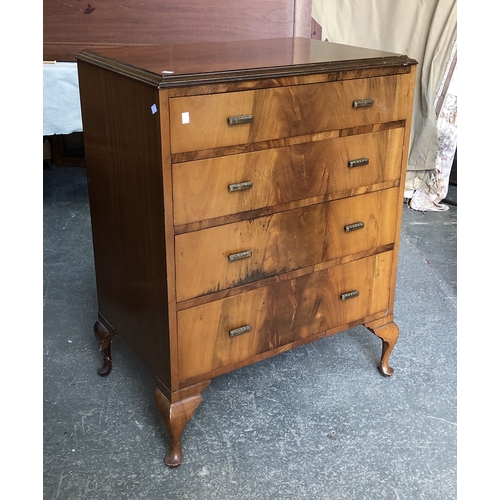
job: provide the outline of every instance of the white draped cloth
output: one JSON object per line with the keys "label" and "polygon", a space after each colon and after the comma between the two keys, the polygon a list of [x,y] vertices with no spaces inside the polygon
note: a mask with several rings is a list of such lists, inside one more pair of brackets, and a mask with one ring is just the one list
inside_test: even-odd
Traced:
{"label": "white draped cloth", "polygon": [[83,131],[80,104],[77,68],[77,64],[72,62],[65,62],[43,63],[43,135],[67,134]]}

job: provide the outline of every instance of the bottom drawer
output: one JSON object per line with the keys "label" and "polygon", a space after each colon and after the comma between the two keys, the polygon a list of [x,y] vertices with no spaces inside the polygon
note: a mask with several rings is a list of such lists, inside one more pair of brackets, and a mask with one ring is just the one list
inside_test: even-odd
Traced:
{"label": "bottom drawer", "polygon": [[242,363],[254,356],[318,333],[388,310],[393,252],[386,252],[377,255],[320,271],[185,310],[178,312],[179,373],[181,382],[217,370],[222,373],[224,366]]}

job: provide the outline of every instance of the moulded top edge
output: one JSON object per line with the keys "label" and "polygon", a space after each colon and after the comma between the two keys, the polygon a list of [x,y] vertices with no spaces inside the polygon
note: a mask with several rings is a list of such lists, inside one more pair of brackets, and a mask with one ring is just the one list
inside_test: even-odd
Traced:
{"label": "moulded top edge", "polygon": [[317,73],[396,66],[407,66],[417,62],[404,55],[304,38],[282,38],[266,40],[256,40],[237,42],[216,42],[203,44],[193,43],[173,45],[132,45],[86,50],[77,55],[77,61],[85,61],[131,77],[162,88],[167,87],[261,78],[272,78]]}

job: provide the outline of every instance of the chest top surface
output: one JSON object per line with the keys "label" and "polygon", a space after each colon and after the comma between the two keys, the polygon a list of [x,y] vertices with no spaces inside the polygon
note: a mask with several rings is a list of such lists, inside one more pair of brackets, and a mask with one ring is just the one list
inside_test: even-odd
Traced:
{"label": "chest top surface", "polygon": [[269,78],[312,73],[322,73],[335,71],[393,66],[405,66],[416,64],[414,60],[404,55],[310,39],[294,37],[265,40],[255,40],[236,42],[195,43],[171,45],[159,45],[119,46],[100,49],[96,51],[84,50],[77,56],[77,60],[89,62],[143,81],[161,88],[174,86],[258,78]]}

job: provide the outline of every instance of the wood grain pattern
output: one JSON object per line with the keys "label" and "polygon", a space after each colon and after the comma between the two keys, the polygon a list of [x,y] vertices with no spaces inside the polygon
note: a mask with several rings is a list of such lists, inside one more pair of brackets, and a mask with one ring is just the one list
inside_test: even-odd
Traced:
{"label": "wood grain pattern", "polygon": [[[198,296],[251,282],[304,267],[394,243],[395,218],[391,214],[391,208],[398,204],[399,188],[386,190],[275,214],[268,216],[179,235],[175,239],[177,290],[177,301],[182,301]],[[251,257],[229,263],[229,255],[251,250]],[[345,225],[363,222],[364,228],[350,232],[345,232]]]}
{"label": "wood grain pattern", "polygon": [[[375,123],[400,120],[405,118],[408,79],[401,75],[382,78],[372,78],[319,84],[301,85],[290,87],[199,96],[172,98],[170,102],[171,153],[208,149],[236,144],[261,141],[340,129]],[[253,115],[252,123],[228,126],[228,117]],[[374,105],[370,107],[354,108],[353,101],[358,99],[374,99]],[[189,123],[183,123],[183,117],[189,116]]]}
{"label": "wood grain pattern", "polygon": [[169,437],[169,452],[165,457],[164,461],[167,466],[173,467],[177,467],[182,463],[183,457],[181,444],[182,434],[186,424],[193,415],[202,400],[201,394],[189,397],[177,402],[173,403],[156,387],[154,394],[155,402],[158,410],[164,421]]}
{"label": "wood grain pattern", "polygon": [[165,261],[164,210],[159,113],[151,113],[151,104],[158,101],[158,91],[145,85],[93,66],[82,63],[78,66],[81,91],[87,171],[99,312],[120,336],[125,339],[141,358],[146,360],[153,372],[169,386],[170,382],[168,318],[166,281],[167,273]]}
{"label": "wood grain pattern", "polygon": [[[158,112],[160,121],[161,161],[163,197],[164,205],[164,239],[165,245],[166,277],[167,302],[165,306],[168,312],[167,326],[169,345],[169,383],[165,384],[161,377],[157,377],[157,387],[174,402],[179,389],[177,349],[177,335],[169,333],[177,331],[177,323],[175,291],[176,287],[175,272],[175,260],[173,220],[172,182],[169,140],[170,135],[169,126],[169,103],[169,91],[160,91],[158,97]],[[167,356],[167,353],[161,353],[162,356]]]}
{"label": "wood grain pattern", "polygon": [[[174,224],[180,225],[308,199],[320,197],[325,200],[337,193],[388,181],[399,179],[401,166],[404,128],[397,128],[376,133],[318,141],[242,154],[231,155],[173,165]],[[227,186],[245,181],[253,182],[253,187],[249,190],[230,192]],[[361,167],[349,168],[348,161],[367,157],[370,164]]]}
{"label": "wood grain pattern", "polygon": [[99,48],[81,51],[76,58],[97,65],[160,88],[174,88],[183,95],[185,87],[197,86],[196,95],[217,92],[214,88],[204,90],[199,88],[215,84],[230,88],[218,92],[232,91],[234,85],[252,88],[256,86],[287,86],[295,83],[282,81],[272,84],[274,79],[299,77],[299,84],[307,83],[314,74],[316,81],[321,80],[321,75],[326,75],[327,81],[351,79],[402,73],[409,73],[410,69],[416,62],[406,56],[387,52],[313,40],[306,38],[276,38],[272,39],[232,42],[188,43],[172,45],[124,45],[108,48]]}
{"label": "wood grain pattern", "polygon": [[325,140],[356,135],[368,134],[391,129],[405,127],[405,120],[399,120],[390,122],[378,123],[316,133],[250,143],[227,146],[217,148],[172,154],[171,159],[171,163],[181,163],[199,160],[252,152],[289,146],[303,144],[307,142],[312,143]]}
{"label": "wood grain pattern", "polygon": [[[172,0],[147,0],[140,2],[133,0],[96,0],[89,3],[78,0],[43,0],[43,16],[44,60],[74,61],[76,54],[85,48],[122,44],[135,45],[148,44],[250,40],[262,38],[289,37],[293,35],[295,12],[295,0],[255,0],[251,2],[241,2],[237,0],[185,0],[181,2]],[[300,9],[297,16],[310,19],[310,5],[308,9]]]}
{"label": "wood grain pattern", "polygon": [[[406,161],[408,151],[415,66],[406,56],[386,55],[315,40],[277,40],[230,44],[215,57],[208,56],[226,44],[204,45],[121,47],[101,54],[89,53],[78,59],[99,310],[99,328],[101,348],[105,349],[105,374],[110,366],[110,338],[118,333],[145,362],[156,381],[156,401],[170,433],[171,452],[166,465],[177,466],[182,460],[181,435],[211,378],[322,337],[363,324],[382,339],[381,374],[390,376],[389,356],[400,333],[394,321],[394,300]],[[192,68],[186,73],[162,78],[161,63],[170,50],[177,68]],[[228,134],[227,115],[253,113],[253,122]],[[228,185],[251,180],[252,189],[229,193]],[[353,109],[352,99],[373,99],[373,107]],[[349,168],[347,162],[368,157],[368,164]],[[180,112],[189,112],[189,123],[179,124]],[[201,69],[203,53],[208,57],[205,70]]]}
{"label": "wood grain pattern", "polygon": [[312,0],[295,0],[295,11],[294,28],[293,37],[301,37],[310,38],[310,21],[312,9]]}
{"label": "wood grain pattern", "polygon": [[[342,325],[387,309],[389,305],[390,270],[392,262],[392,251],[284,282],[243,294],[179,312],[179,358],[181,362],[180,378],[185,381],[204,374],[210,379],[210,372],[235,363],[242,363],[248,358],[320,332]],[[252,331],[233,338],[229,337],[228,331],[248,324],[252,326]],[[342,301],[339,294],[358,289],[360,293],[357,298]]]}
{"label": "wood grain pattern", "polygon": [[351,70],[345,70],[337,71],[332,67],[322,72],[308,72],[306,67],[303,75],[288,76],[276,75],[272,76],[264,74],[261,79],[235,79],[223,82],[211,83],[207,83],[203,85],[199,85],[194,82],[190,85],[170,86],[165,88],[171,89],[171,97],[183,97],[195,95],[201,95],[226,92],[237,92],[247,90],[252,90],[300,85],[367,78],[410,73],[410,66],[402,64],[398,66],[378,66],[362,69],[358,66]]}
{"label": "wood grain pattern", "polygon": [[[404,142],[403,159],[401,167],[401,172],[400,195],[400,199],[404,198],[405,187],[405,183],[407,168],[407,161],[409,154],[411,131],[412,113],[414,98],[415,81],[416,77],[417,69],[416,65],[412,65],[410,74],[408,76],[409,83],[408,86],[408,93],[406,99],[406,122]],[[390,303],[394,305],[396,287],[397,269],[400,241],[399,236],[401,232],[403,205],[399,204],[395,207],[396,229],[396,233],[395,258],[393,263],[392,282],[390,293]]]}

